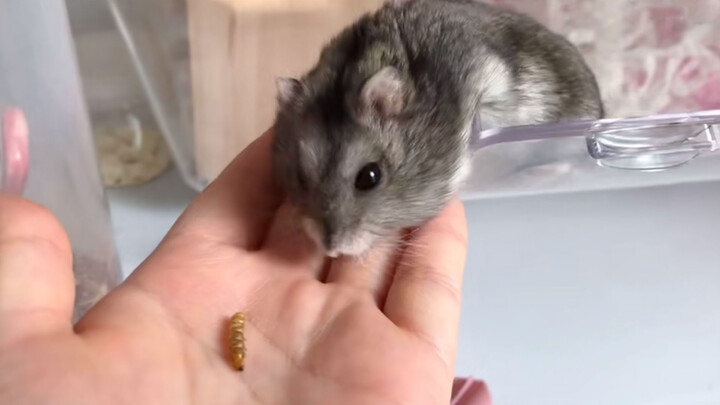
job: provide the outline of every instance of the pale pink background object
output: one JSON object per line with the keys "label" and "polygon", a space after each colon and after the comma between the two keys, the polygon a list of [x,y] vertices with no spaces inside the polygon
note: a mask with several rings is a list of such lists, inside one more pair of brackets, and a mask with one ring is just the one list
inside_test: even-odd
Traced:
{"label": "pale pink background object", "polygon": [[537,19],[578,46],[597,75],[610,117],[625,117],[669,113],[693,112],[720,108],[720,3],[716,0],[487,0],[525,13]]}
{"label": "pale pink background object", "polygon": [[492,403],[490,393],[485,383],[481,381],[470,378],[456,378],[453,385],[452,398],[450,405],[491,405]]}

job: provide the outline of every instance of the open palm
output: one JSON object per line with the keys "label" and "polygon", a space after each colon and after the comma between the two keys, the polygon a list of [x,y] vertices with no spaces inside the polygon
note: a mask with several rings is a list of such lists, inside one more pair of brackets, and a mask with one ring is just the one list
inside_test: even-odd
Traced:
{"label": "open palm", "polygon": [[[377,248],[361,260],[345,258],[326,263],[319,250],[292,226],[292,211],[281,204],[282,197],[271,181],[268,150],[273,136],[270,132],[253,144],[189,207],[154,254],[130,278],[93,308],[74,328],[71,324],[73,289],[70,250],[65,233],[50,214],[26,201],[0,196],[0,404],[307,404],[318,405],[449,404],[453,378],[462,273],[466,250],[466,232],[462,205],[454,200],[440,217],[408,236],[404,249]],[[226,332],[230,316],[240,310],[247,314],[246,336],[248,352],[244,372],[235,371],[229,362]]]}

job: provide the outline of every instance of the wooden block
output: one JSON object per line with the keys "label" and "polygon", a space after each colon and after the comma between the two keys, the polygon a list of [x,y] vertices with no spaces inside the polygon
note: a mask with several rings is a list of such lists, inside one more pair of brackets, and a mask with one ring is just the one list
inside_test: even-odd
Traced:
{"label": "wooden block", "polygon": [[382,4],[384,0],[188,0],[189,32],[190,41],[195,134],[195,149],[199,175],[212,180],[243,149],[272,125],[276,107],[275,78],[282,76],[299,76],[314,65],[323,45],[344,28],[366,12],[374,10]]}

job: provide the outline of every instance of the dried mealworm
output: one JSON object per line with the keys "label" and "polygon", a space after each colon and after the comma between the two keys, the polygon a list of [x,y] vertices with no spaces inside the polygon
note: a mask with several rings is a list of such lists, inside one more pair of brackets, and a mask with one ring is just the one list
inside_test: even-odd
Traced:
{"label": "dried mealworm", "polygon": [[240,371],[244,370],[245,357],[246,353],[245,336],[245,331],[246,317],[244,313],[238,312],[232,317],[230,325],[230,352],[233,364],[236,369]]}

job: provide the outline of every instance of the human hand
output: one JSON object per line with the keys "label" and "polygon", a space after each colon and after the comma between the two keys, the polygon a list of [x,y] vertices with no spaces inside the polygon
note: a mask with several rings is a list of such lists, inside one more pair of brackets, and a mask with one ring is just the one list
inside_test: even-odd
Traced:
{"label": "human hand", "polygon": [[[0,196],[0,403],[15,404],[308,404],[317,405],[448,404],[453,381],[462,276],[466,251],[466,230],[463,206],[454,200],[438,218],[411,234],[399,255],[381,246],[362,260],[343,258],[326,264],[320,250],[290,225],[292,210],[282,205],[282,196],[271,181],[269,152],[273,134],[268,133],[244,151],[212,185],[192,203],[157,249],[124,284],[104,298],[74,328],[71,322],[74,288],[69,241],[59,224],[50,213],[22,199]],[[249,317],[245,332],[248,348],[245,371],[237,372],[230,366],[225,333],[230,316],[240,310]]]}

